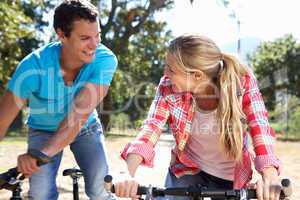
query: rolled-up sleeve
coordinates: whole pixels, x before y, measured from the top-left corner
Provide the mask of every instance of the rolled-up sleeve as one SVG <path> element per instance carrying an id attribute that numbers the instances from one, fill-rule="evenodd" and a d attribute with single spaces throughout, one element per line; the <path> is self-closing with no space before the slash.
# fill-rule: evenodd
<path id="1" fill-rule="evenodd" d="M 274 153 L 274 147 L 275 135 L 273 130 L 270 126 L 268 120 L 268 113 L 265 107 L 263 99 L 258 87 L 257 82 L 253 74 L 250 73 L 245 76 L 245 83 L 244 87 L 245 91 L 243 98 L 243 110 L 246 116 L 248 124 L 250 134 L 252 138 L 254 149 L 256 156 L 254 160 L 255 167 L 257 171 L 261 172 L 264 168 L 272 166 L 278 170 L 279 174 L 281 170 L 281 164 L 279 160 Z"/>
<path id="2" fill-rule="evenodd" d="M 143 142 L 144 141 L 134 141 L 132 142 L 127 144 L 121 154 L 121 156 L 125 161 L 129 153 L 130 154 L 137 154 L 143 157 L 142 165 L 148 166 L 149 167 L 153 167 L 153 159 L 154 161 L 155 152 L 152 144 Z"/>

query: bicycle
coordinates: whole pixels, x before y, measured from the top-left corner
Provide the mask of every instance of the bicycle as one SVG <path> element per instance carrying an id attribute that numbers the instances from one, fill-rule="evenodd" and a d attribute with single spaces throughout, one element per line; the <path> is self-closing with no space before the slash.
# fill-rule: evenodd
<path id="1" fill-rule="evenodd" d="M 1 174 L 0 175 L 0 190 L 4 189 L 8 190 L 12 192 L 12 196 L 9 200 L 22 200 L 21 196 L 22 188 L 22 182 L 24 181 L 25 177 L 17 171 L 17 168 L 12 168 L 7 171 Z M 72 168 L 68 169 L 63 170 L 63 176 L 69 176 L 72 178 L 73 182 L 73 200 L 79 200 L 79 196 L 78 181 L 83 175 L 82 171 L 78 169 Z"/>
<path id="2" fill-rule="evenodd" d="M 18 173 L 17 167 L 13 168 L 12 168 L 5 172 L 1 174 L 0 175 L 0 190 L 5 189 L 11 191 L 12 193 L 10 200 L 22 200 L 21 194 L 22 190 L 22 183 L 25 178 L 25 176 L 19 172 Z M 33 157 L 33 158 L 37 159 L 37 165 L 40 166 L 45 164 L 51 162 L 51 158 L 39 151 L 34 149 L 29 149 L 27 153 Z"/>
<path id="3" fill-rule="evenodd" d="M 72 178 L 73 184 L 73 200 L 79 200 L 79 196 L 78 181 L 83 175 L 83 172 L 81 170 L 74 168 L 68 168 L 70 169 L 65 169 L 63 172 L 63 176 L 70 176 Z"/>
<path id="4" fill-rule="evenodd" d="M 140 200 L 148 200 L 156 197 L 173 196 L 189 197 L 194 200 L 204 200 L 204 198 L 223 198 L 226 200 L 240 200 L 257 199 L 255 189 L 251 189 L 229 190 L 224 190 L 210 189 L 203 187 L 199 185 L 186 187 L 162 188 L 152 187 L 151 185 L 147 187 L 145 186 L 139 186 L 137 191 L 137 195 L 145 196 L 145 198 L 140 198 Z M 292 190 L 291 183 L 289 179 L 282 179 L 281 183 L 282 185 L 282 190 L 280 196 L 280 200 L 286 200 L 292 195 Z M 114 193 L 114 186 L 112 183 L 112 176 L 108 175 L 104 178 L 105 186 L 107 192 Z"/>
<path id="5" fill-rule="evenodd" d="M 230 190 L 212 190 L 198 185 L 194 186 L 185 187 L 177 188 L 162 188 L 152 187 L 151 185 L 147 187 L 145 186 L 139 186 L 137 194 L 146 197 L 144 198 L 140 198 L 141 200 L 146 199 L 150 199 L 156 197 L 163 197 L 168 195 L 175 196 L 187 196 L 194 200 L 202 200 L 206 197 L 217 198 L 223 198 L 227 200 L 247 200 L 252 198 L 256 199 L 256 191 L 252 189 Z M 19 172 L 18 173 L 17 168 L 10 168 L 7 172 L 0 174 L 0 190 L 4 189 L 12 191 L 12 196 L 9 200 L 22 200 L 21 196 L 22 188 L 22 182 L 26 177 Z M 72 168 L 63 171 L 63 176 L 70 176 L 73 181 L 73 200 L 79 200 L 78 187 L 78 180 L 83 174 L 81 170 Z M 292 190 L 291 183 L 289 179 L 282 179 L 281 183 L 283 187 L 280 197 L 281 200 L 285 200 L 289 198 L 292 194 Z M 34 150 L 29 150 L 28 153 L 38 160 L 38 167 L 49 162 L 51 158 L 43 156 L 40 151 Z M 114 193 L 114 187 L 112 183 L 112 176 L 108 175 L 104 178 L 105 186 L 106 190 L 110 193 Z"/>

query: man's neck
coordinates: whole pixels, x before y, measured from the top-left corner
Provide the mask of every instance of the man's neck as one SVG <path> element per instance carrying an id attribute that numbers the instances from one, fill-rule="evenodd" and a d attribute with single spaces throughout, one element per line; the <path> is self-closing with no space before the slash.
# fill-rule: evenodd
<path id="1" fill-rule="evenodd" d="M 83 63 L 81 62 L 76 62 L 72 56 L 73 55 L 71 55 L 67 52 L 66 51 L 63 47 L 61 53 L 60 65 L 61 69 L 65 71 L 76 71 L 80 69 L 83 65 Z"/>

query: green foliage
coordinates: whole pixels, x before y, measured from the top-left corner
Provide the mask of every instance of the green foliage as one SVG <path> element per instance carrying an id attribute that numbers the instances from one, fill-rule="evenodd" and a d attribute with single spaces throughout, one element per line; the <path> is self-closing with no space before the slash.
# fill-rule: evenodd
<path id="1" fill-rule="evenodd" d="M 32 36 L 32 31 L 25 26 L 30 25 L 31 21 L 30 18 L 25 15 L 22 11 L 20 4 L 10 1 L 5 1 L 0 3 L 0 53 L 0 90 L 2 94 L 9 77 L 21 58 L 22 54 L 22 50 L 18 44 L 19 38 Z"/>
<path id="2" fill-rule="evenodd" d="M 45 26 L 48 25 L 47 19 L 44 18 L 44 14 L 54 6 L 51 0 L 40 1 L 32 0 L 2 0 L 0 3 L 0 74 L 0 97 L 6 89 L 6 85 L 10 77 L 21 59 L 35 49 L 42 44 L 42 36 Z M 23 122 L 22 113 L 20 113 L 11 125 L 10 130 L 23 130 Z M 18 131 L 15 133 L 19 134 Z"/>
<path id="3" fill-rule="evenodd" d="M 270 118 L 272 128 L 274 129 L 277 134 L 279 134 L 280 138 L 287 139 L 295 139 L 299 140 L 300 138 L 300 99 L 294 96 L 295 97 L 291 96 L 290 95 L 287 108 L 279 107 L 278 107 L 269 114 L 269 120 Z M 282 116 L 280 117 L 277 116 Z"/>
<path id="4" fill-rule="evenodd" d="M 0 3 L 0 70 L 0 94 L 2 94 L 5 88 L 5 86 L 10 76 L 21 59 L 39 45 L 41 42 L 36 35 L 37 31 L 43 31 L 43 27 L 47 24 L 43 18 L 43 12 L 47 10 L 51 7 L 49 1 L 39 1 L 29 0 L 25 1 L 19 0 L 12 1 L 8 0 L 5 0 Z"/>
<path id="5" fill-rule="evenodd" d="M 161 31 L 166 24 L 149 21 L 144 24 L 144 28 L 143 32 L 136 34 L 128 45 L 128 48 L 125 54 L 117 54 L 119 59 L 119 69 L 112 85 L 112 96 L 115 103 L 115 108 L 124 108 L 124 106 L 128 105 L 130 109 L 124 110 L 134 119 L 138 119 L 146 112 L 153 97 L 155 88 L 159 80 L 163 73 L 163 63 L 166 51 L 166 42 L 171 38 L 167 35 L 163 35 Z"/>
<path id="6" fill-rule="evenodd" d="M 123 113 L 129 116 L 130 122 L 137 120 L 145 116 L 154 94 L 155 86 L 162 75 L 164 58 L 166 51 L 167 42 L 171 39 L 171 33 L 166 30 L 166 23 L 158 21 L 154 16 L 157 12 L 164 11 L 171 8 L 173 4 L 173 0 L 152 0 L 148 1 L 132 0 L 133 1 L 119 0 L 104 1 L 102 0 L 91 0 L 100 10 L 100 25 L 102 32 L 102 42 L 111 49 L 117 55 L 119 63 L 110 91 L 104 103 L 104 107 L 112 105 L 110 108 L 105 108 L 110 114 Z M 23 57 L 42 44 L 42 37 L 45 27 L 48 23 L 44 16 L 58 1 L 17 0 L 13 1 L 6 0 L 0 2 L 0 34 L 0 38 L 2 42 L 0 45 L 0 80 L 1 86 L 0 91 L 3 91 L 8 80 L 18 63 Z"/>
<path id="7" fill-rule="evenodd" d="M 111 49 L 117 55 L 119 63 L 117 71 L 110 89 L 110 100 L 113 104 L 112 110 L 116 113 L 124 112 L 128 115 L 131 121 L 139 120 L 145 116 L 154 95 L 155 85 L 157 85 L 163 73 L 163 63 L 166 52 L 167 43 L 172 37 L 170 32 L 166 30 L 166 23 L 157 21 L 154 17 L 155 12 L 163 11 L 171 8 L 173 4 L 173 0 L 129 1 L 120 1 L 112 0 L 111 2 L 103 1 L 91 1 L 100 8 L 100 21 L 102 32 L 102 42 Z M 104 104 L 109 105 L 105 101 Z"/>
<path id="8" fill-rule="evenodd" d="M 287 35 L 283 37 L 271 42 L 265 42 L 260 45 L 255 53 L 249 57 L 249 58 L 253 66 L 258 79 L 261 80 L 261 89 L 264 95 L 267 105 L 269 109 L 274 109 L 275 105 L 275 91 L 279 89 L 287 89 L 288 94 L 293 95 L 300 97 L 300 72 L 299 68 L 300 64 L 300 45 L 292 35 Z"/>
<path id="9" fill-rule="evenodd" d="M 20 38 L 19 43 L 23 52 L 24 56 L 30 53 L 35 49 L 42 45 L 45 42 L 43 37 L 45 32 L 46 32 L 46 28 L 49 24 L 49 20 L 44 16 L 51 11 L 50 10 L 54 8 L 56 1 L 57 0 L 45 0 L 41 1 L 33 0 L 21 0 L 21 7 L 24 14 L 31 19 L 32 23 L 28 26 L 27 27 L 33 29 L 34 33 L 33 37 L 26 37 Z"/>
<path id="10" fill-rule="evenodd" d="M 300 140 L 300 122 L 299 124 L 300 120 L 300 106 L 298 106 L 291 114 L 288 130 L 288 132 L 292 135 L 296 135 Z"/>
<path id="11" fill-rule="evenodd" d="M 300 118 L 300 106 L 297 107 L 297 108 L 292 111 L 294 112 L 290 112 L 289 119 L 287 122 L 284 122 L 270 123 L 272 127 L 277 134 L 278 138 L 286 140 L 300 140 L 300 122 L 299 124 Z"/>
<path id="12" fill-rule="evenodd" d="M 132 124 L 130 120 L 128 115 L 124 113 L 120 113 L 118 114 L 113 115 L 111 116 L 110 125 L 109 123 L 110 128 L 114 128 L 120 130 L 125 130 L 129 128 L 131 128 Z"/>
<path id="13" fill-rule="evenodd" d="M 299 68 L 300 64 L 300 45 L 292 35 L 286 35 L 286 36 L 279 38 L 274 41 L 261 43 L 256 52 L 249 57 L 257 77 L 260 82 L 260 87 L 264 97 L 267 106 L 269 110 L 273 110 L 270 113 L 270 120 L 273 127 L 277 133 L 281 133 L 280 137 L 287 139 L 300 139 L 300 120 L 299 109 L 300 101 L 299 103 L 300 93 L 300 72 Z M 279 92 L 283 92 L 283 95 L 287 95 L 288 99 L 287 107 L 285 107 L 285 103 L 283 103 L 283 107 L 275 100 L 275 94 Z"/>

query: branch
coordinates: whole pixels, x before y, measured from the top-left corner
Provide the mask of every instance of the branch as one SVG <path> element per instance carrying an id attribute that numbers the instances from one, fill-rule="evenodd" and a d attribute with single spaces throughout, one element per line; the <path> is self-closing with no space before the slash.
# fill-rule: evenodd
<path id="1" fill-rule="evenodd" d="M 111 12 L 109 14 L 108 20 L 107 22 L 102 28 L 103 35 L 107 35 L 106 34 L 110 28 L 111 28 L 113 24 L 113 20 L 116 12 L 117 6 L 118 8 L 117 0 L 112 0 L 111 3 Z"/>
<path id="2" fill-rule="evenodd" d="M 141 17 L 137 25 L 136 26 L 132 26 L 131 22 L 129 22 L 127 27 L 126 31 L 123 36 L 123 40 L 127 41 L 131 35 L 132 35 L 139 32 L 140 28 L 145 22 L 150 15 L 151 14 L 158 8 L 156 6 L 154 2 L 152 1 L 151 0 L 149 5 Z"/>
<path id="3" fill-rule="evenodd" d="M 166 7 L 170 4 L 171 4 L 171 1 L 165 0 L 150 0 L 150 1 L 149 5 L 145 11 L 144 15 L 141 18 L 139 22 L 136 26 L 132 27 L 133 29 L 133 33 L 137 33 L 140 29 L 141 25 L 142 26 L 149 16 L 153 14 L 153 13 L 161 8 Z"/>

